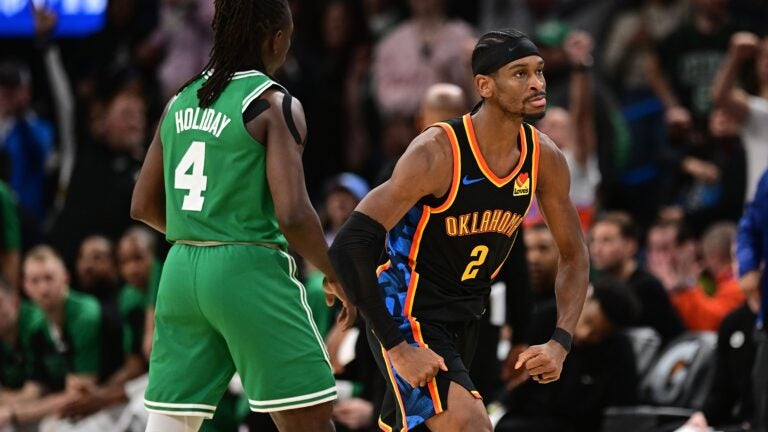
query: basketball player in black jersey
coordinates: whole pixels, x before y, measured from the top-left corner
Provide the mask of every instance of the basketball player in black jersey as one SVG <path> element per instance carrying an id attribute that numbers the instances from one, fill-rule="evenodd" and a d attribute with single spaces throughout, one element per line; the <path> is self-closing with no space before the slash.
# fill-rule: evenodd
<path id="1" fill-rule="evenodd" d="M 588 273 L 588 258 L 577 215 L 569 199 L 569 175 L 566 160 L 552 141 L 523 120 L 542 117 L 546 108 L 544 64 L 534 43 L 515 29 L 484 34 L 473 51 L 472 64 L 477 89 L 483 100 L 471 114 L 434 125 L 415 138 L 397 164 L 391 178 L 366 196 L 337 236 L 329 252 L 345 292 L 367 319 L 369 343 L 389 386 L 378 425 L 383 431 L 429 429 L 433 431 L 491 431 L 492 427 L 480 397 L 468 374 L 477 338 L 476 330 L 493 280 L 515 241 L 517 231 L 535 195 L 558 246 L 560 258 L 556 287 L 558 314 L 557 327 L 549 343 L 531 347 L 520 355 L 516 368 L 525 367 L 535 380 L 543 384 L 558 380 L 585 297 Z M 385 244 L 388 261 L 379 267 L 380 252 Z"/>

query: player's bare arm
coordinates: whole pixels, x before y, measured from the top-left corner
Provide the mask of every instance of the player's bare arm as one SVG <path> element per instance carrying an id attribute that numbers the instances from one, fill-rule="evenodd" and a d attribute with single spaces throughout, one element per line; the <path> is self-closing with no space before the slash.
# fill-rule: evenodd
<path id="1" fill-rule="evenodd" d="M 450 142 L 442 129 L 435 127 L 427 130 L 415 139 L 397 164 L 391 178 L 368 194 L 358 206 L 355 213 L 340 231 L 330 250 L 332 260 L 339 273 L 344 289 L 352 302 L 364 313 L 398 373 L 414 387 L 426 385 L 440 370 L 448 370 L 443 359 L 429 349 L 413 347 L 404 340 L 379 294 L 376 270 L 386 234 L 422 197 L 430 195 L 441 197 L 449 190 L 452 179 L 453 163 Z"/>
<path id="2" fill-rule="evenodd" d="M 376 220 L 383 225 L 386 230 L 390 230 L 422 197 L 432 195 L 436 197 L 442 197 L 449 189 L 451 184 L 453 168 L 452 150 L 447 136 L 441 128 L 432 127 L 414 139 L 405 153 L 398 162 L 390 179 L 375 189 L 366 196 L 355 210 Z"/>
<path id="3" fill-rule="evenodd" d="M 165 199 L 162 145 L 159 126 L 158 126 L 149 148 L 135 186 L 132 197 L 130 214 L 133 219 L 143 222 L 164 235 L 166 227 Z M 157 124 L 162 124 L 162 120 Z"/>
<path id="4" fill-rule="evenodd" d="M 262 104 L 266 109 L 247 123 L 246 127 L 251 135 L 259 142 L 266 143 L 267 151 L 267 177 L 275 208 L 275 214 L 281 229 L 292 248 L 318 268 L 332 281 L 337 280 L 327 254 L 327 246 L 319 219 L 310 201 L 306 188 L 303 170 L 302 155 L 307 134 L 306 122 L 302 105 L 298 100 L 278 90 L 268 90 L 261 96 Z M 352 327 L 357 315 L 348 303 L 341 288 L 333 291 L 346 304 L 342 316 L 344 328 Z M 290 119 L 284 115 L 284 104 L 289 105 Z"/>
<path id="5" fill-rule="evenodd" d="M 565 345 L 569 344 L 584 304 L 587 290 L 589 265 L 587 249 L 583 237 L 577 213 L 569 198 L 570 179 L 567 164 L 564 157 L 551 139 L 542 133 L 538 132 L 540 144 L 540 172 L 549 174 L 540 176 L 536 193 L 540 209 L 559 249 L 560 256 L 555 288 L 558 316 L 556 333 L 550 341 L 543 345 L 533 346 L 520 355 L 516 368 L 524 366 L 538 383 L 548 383 L 559 379 L 567 349 Z M 564 342 L 563 337 L 569 340 Z"/>

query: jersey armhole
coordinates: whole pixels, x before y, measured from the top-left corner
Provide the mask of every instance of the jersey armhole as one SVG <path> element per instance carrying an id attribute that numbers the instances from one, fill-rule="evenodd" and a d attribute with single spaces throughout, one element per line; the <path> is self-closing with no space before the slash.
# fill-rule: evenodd
<path id="1" fill-rule="evenodd" d="M 242 104 L 242 112 L 245 113 L 253 102 L 259 98 L 265 91 L 273 87 L 277 87 L 281 92 L 288 94 L 288 92 L 283 86 L 272 80 L 269 79 L 257 87 L 244 98 Z"/>
<path id="2" fill-rule="evenodd" d="M 432 213 L 439 213 L 448 209 L 453 203 L 458 192 L 461 168 L 461 160 L 460 149 L 457 136 L 453 128 L 448 123 L 442 122 L 434 124 L 428 127 L 441 127 L 449 138 L 451 145 L 453 163 L 452 178 L 451 185 L 448 191 L 441 197 L 428 196 L 423 198 L 422 202 L 427 205 L 432 209 Z"/>
<path id="3" fill-rule="evenodd" d="M 283 86 L 269 79 L 260 85 L 245 97 L 242 104 L 242 112 L 241 119 L 243 127 L 252 141 L 266 148 L 266 144 L 260 142 L 250 135 L 247 128 L 247 123 L 257 117 L 267 109 L 270 108 L 269 103 L 259 97 L 266 91 L 274 87 L 279 91 L 289 95 L 290 93 Z"/>

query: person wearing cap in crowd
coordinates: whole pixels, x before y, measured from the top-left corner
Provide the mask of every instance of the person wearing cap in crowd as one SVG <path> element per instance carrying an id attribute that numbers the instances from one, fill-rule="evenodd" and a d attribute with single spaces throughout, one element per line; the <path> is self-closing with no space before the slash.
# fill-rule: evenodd
<path id="1" fill-rule="evenodd" d="M 363 199 L 370 189 L 367 182 L 361 177 L 353 173 L 345 172 L 334 177 L 327 182 L 325 186 L 325 194 L 324 211 L 322 220 L 327 242 L 331 244 L 336 234 L 343 224 L 349 217 L 357 204 Z"/>
<path id="2" fill-rule="evenodd" d="M 491 421 L 468 373 L 477 340 L 477 321 L 482 317 L 492 281 L 508 255 L 520 225 L 535 194 L 559 248 L 560 262 L 556 286 L 558 320 L 550 341 L 530 347 L 519 356 L 516 368 L 525 367 L 536 382 L 543 384 L 558 380 L 587 292 L 588 258 L 577 214 L 569 198 L 569 173 L 565 158 L 551 139 L 523 121 L 527 118 L 542 118 L 547 104 L 544 62 L 537 48 L 525 34 L 513 29 L 485 33 L 473 50 L 472 63 L 475 86 L 483 101 L 471 113 L 434 125 L 415 138 L 397 164 L 391 178 L 368 194 L 338 233 L 328 253 L 345 292 L 367 319 L 369 345 L 389 386 L 378 425 L 384 430 L 412 429 L 424 424 L 432 431 L 492 431 Z M 384 243 L 390 261 L 377 268 Z"/>

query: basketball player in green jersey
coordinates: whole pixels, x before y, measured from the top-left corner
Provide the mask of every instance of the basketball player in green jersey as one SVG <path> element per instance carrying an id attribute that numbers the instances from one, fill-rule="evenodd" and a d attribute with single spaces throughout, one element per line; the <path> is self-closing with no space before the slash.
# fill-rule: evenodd
<path id="1" fill-rule="evenodd" d="M 313 322 L 304 287 L 296 278 L 297 263 L 286 253 L 287 243 L 334 281 L 319 220 L 306 195 L 301 156 L 307 131 L 302 106 L 269 77 L 284 63 L 293 29 L 287 0 L 216 0 L 214 21 L 215 39 L 210 61 L 203 74 L 194 78 L 169 102 L 148 153 L 136 186 L 131 209 L 132 216 L 163 232 L 173 244 L 163 269 L 156 306 L 156 325 L 145 404 L 150 413 L 147 432 L 197 432 L 204 418 L 210 418 L 235 371 L 239 372 L 252 411 L 270 413 L 281 431 L 332 431 L 331 405 L 337 393 L 324 344 Z M 350 324 L 354 319 L 354 308 L 342 312 Z M 329 284 L 329 289 L 341 293 L 337 284 Z"/>

